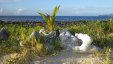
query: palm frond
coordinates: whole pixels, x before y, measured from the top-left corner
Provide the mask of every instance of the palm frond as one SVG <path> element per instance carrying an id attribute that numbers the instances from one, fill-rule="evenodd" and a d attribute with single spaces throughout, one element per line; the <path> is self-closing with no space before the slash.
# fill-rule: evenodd
<path id="1" fill-rule="evenodd" d="M 56 6 L 53 12 L 52 17 L 52 21 L 54 21 L 55 17 L 58 12 L 60 5 L 58 6 Z"/>
<path id="2" fill-rule="evenodd" d="M 46 15 L 42 13 L 38 12 L 43 18 L 47 23 L 49 30 L 51 31 L 55 29 L 55 17 L 58 11 L 60 6 L 56 6 L 53 12 L 52 17 L 49 15 L 48 14 Z"/>
<path id="3" fill-rule="evenodd" d="M 43 19 L 44 19 L 47 23 L 48 19 L 45 14 L 38 12 L 36 13 L 40 14 L 40 17 L 41 15 Z"/>

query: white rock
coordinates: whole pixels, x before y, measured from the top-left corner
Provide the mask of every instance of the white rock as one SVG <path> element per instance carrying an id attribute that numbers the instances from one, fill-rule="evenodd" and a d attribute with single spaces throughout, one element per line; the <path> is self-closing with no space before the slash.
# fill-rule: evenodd
<path id="1" fill-rule="evenodd" d="M 61 32 L 60 30 L 60 35 L 59 36 L 61 41 L 61 45 L 67 49 L 68 50 L 72 50 L 73 47 L 78 45 L 79 42 L 77 37 L 73 36 L 70 32 L 66 30 L 62 30 Z"/>
<path id="2" fill-rule="evenodd" d="M 93 41 L 93 40 L 89 35 L 80 33 L 78 34 L 79 33 L 75 33 L 75 36 L 82 40 L 82 42 L 83 42 L 81 46 L 77 46 L 73 47 L 73 50 L 78 51 L 88 51 L 91 47 L 90 46 Z"/>
<path id="3" fill-rule="evenodd" d="M 59 33 L 60 31 L 60 35 L 64 36 L 63 35 L 71 36 L 72 34 L 67 30 L 60 30 Z"/>

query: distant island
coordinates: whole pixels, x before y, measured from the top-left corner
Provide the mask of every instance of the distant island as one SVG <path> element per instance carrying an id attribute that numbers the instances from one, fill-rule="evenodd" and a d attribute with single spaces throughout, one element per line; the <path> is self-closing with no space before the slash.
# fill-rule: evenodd
<path id="1" fill-rule="evenodd" d="M 102 15 L 98 15 L 101 16 L 113 16 L 113 14 L 104 14 Z"/>

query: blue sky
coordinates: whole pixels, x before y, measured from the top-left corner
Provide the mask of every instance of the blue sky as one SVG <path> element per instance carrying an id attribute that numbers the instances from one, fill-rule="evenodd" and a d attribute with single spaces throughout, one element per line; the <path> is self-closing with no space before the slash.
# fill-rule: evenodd
<path id="1" fill-rule="evenodd" d="M 0 16 L 21 16 L 30 15 L 28 16 L 35 15 L 39 15 L 36 12 L 38 11 L 50 14 L 51 16 L 52 10 L 53 10 L 55 6 L 60 5 L 60 9 L 58 13 L 59 16 L 93 16 L 107 14 L 113 14 L 113 0 L 0 0 Z"/>

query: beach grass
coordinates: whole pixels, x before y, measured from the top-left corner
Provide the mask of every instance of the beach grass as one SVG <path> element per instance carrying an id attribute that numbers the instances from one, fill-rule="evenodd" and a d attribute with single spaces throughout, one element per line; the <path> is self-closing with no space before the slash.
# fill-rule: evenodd
<path id="1" fill-rule="evenodd" d="M 28 60 L 30 55 L 30 57 L 35 56 L 41 56 L 45 55 L 50 54 L 50 55 L 55 53 L 56 51 L 53 50 L 60 50 L 63 48 L 61 48 L 59 43 L 57 42 L 59 41 L 53 41 L 54 43 L 50 45 L 53 45 L 52 49 L 50 51 L 48 48 L 47 44 L 42 41 L 44 40 L 38 39 L 38 40 L 33 37 L 31 40 L 27 40 L 28 37 L 29 39 L 29 35 L 34 31 L 38 31 L 43 27 L 38 25 L 38 24 L 34 26 L 33 25 L 29 25 L 25 23 L 21 24 L 23 23 L 17 24 L 10 24 L 12 23 L 8 24 L 0 23 L 0 29 L 5 26 L 5 28 L 6 26 L 10 35 L 8 39 L 4 40 L 0 40 L 0 57 L 3 57 L 1 56 L 13 53 L 18 53 L 20 56 L 18 61 L 22 61 L 21 62 L 21 63 L 27 60 L 23 60 L 26 58 L 27 59 L 28 57 Z M 88 21 L 75 23 L 67 25 L 63 27 L 62 27 L 58 25 L 57 27 L 59 30 L 62 29 L 67 29 L 74 35 L 76 33 L 84 33 L 90 35 L 93 39 L 93 43 L 91 44 L 96 45 L 102 48 L 106 48 L 106 49 L 105 53 L 106 64 L 110 64 L 108 63 L 112 61 L 108 58 L 110 58 L 110 54 L 109 54 L 108 50 L 113 48 L 113 21 L 112 19 L 105 21 Z M 20 41 L 26 41 L 26 46 L 22 47 L 20 45 Z M 11 63 L 15 60 L 16 63 L 17 61 L 18 60 L 13 59 L 13 60 L 7 62 Z M 100 58 L 102 53 L 97 53 L 99 57 L 100 55 Z M 109 46 L 109 49 L 107 49 L 108 48 Z M 32 54 L 31 52 L 32 50 Z"/>

